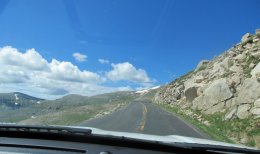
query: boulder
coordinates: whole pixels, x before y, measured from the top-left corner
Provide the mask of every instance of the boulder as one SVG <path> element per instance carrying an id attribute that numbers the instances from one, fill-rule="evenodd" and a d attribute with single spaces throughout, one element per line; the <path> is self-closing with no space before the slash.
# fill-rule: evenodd
<path id="1" fill-rule="evenodd" d="M 229 68 L 230 70 L 230 71 L 241 74 L 242 72 L 243 74 L 243 70 L 242 67 L 235 65 L 234 65 Z"/>
<path id="2" fill-rule="evenodd" d="M 207 100 L 206 96 L 203 94 L 193 100 L 191 108 L 194 110 L 201 110 L 205 109 L 205 107 Z"/>
<path id="3" fill-rule="evenodd" d="M 242 139 L 241 137 L 240 143 L 245 144 L 246 144 L 250 141 L 249 140 L 247 137 L 243 137 Z"/>
<path id="4" fill-rule="evenodd" d="M 187 101 L 191 102 L 199 95 L 197 93 L 198 87 L 191 87 L 187 89 L 184 91 L 185 96 Z"/>
<path id="5" fill-rule="evenodd" d="M 229 86 L 230 87 L 234 87 L 238 86 L 241 82 L 241 76 L 240 78 L 239 74 L 235 74 L 235 75 L 228 79 L 227 78 L 227 82 Z"/>
<path id="6" fill-rule="evenodd" d="M 253 69 L 256 65 L 254 63 L 250 63 L 249 68 Z"/>
<path id="7" fill-rule="evenodd" d="M 230 99 L 225 102 L 225 106 L 226 108 L 230 108 L 236 106 L 236 101 L 235 103 L 234 98 Z"/>
<path id="8" fill-rule="evenodd" d="M 206 125 L 206 126 L 210 126 L 210 125 L 209 121 L 203 121 L 202 123 Z"/>
<path id="9" fill-rule="evenodd" d="M 253 44 L 251 43 L 247 43 L 245 46 L 244 44 L 244 48 L 247 49 L 251 49 L 253 46 Z M 249 52 L 247 51 L 249 50 L 244 50 L 245 53 Z"/>
<path id="10" fill-rule="evenodd" d="M 221 112 L 224 108 L 225 106 L 225 102 L 221 102 L 219 103 L 204 111 L 205 114 L 213 114 L 217 112 Z"/>
<path id="11" fill-rule="evenodd" d="M 201 83 L 204 79 L 205 78 L 201 75 L 198 76 L 197 75 L 194 82 L 197 83 Z"/>
<path id="12" fill-rule="evenodd" d="M 254 68 L 251 72 L 252 77 L 256 77 L 257 73 L 260 73 L 260 61 Z"/>
<path id="13" fill-rule="evenodd" d="M 214 76 L 214 74 L 218 74 L 220 76 L 225 73 L 225 69 L 224 68 L 222 65 L 222 63 L 215 63 L 214 62 L 213 67 L 210 73 L 211 76 Z"/>
<path id="14" fill-rule="evenodd" d="M 198 87 L 197 92 L 198 97 L 199 96 L 203 94 L 203 89 L 204 91 L 203 87 Z"/>
<path id="15" fill-rule="evenodd" d="M 259 58 L 260 56 L 260 52 L 255 52 L 250 54 L 252 55 L 252 56 L 256 58 Z"/>
<path id="16" fill-rule="evenodd" d="M 205 95 L 214 97 L 213 99 L 217 102 L 221 102 L 226 100 L 232 97 L 232 93 L 231 93 L 227 84 L 227 82 L 225 78 L 223 78 L 221 79 L 215 80 L 204 92 Z"/>
<path id="17" fill-rule="evenodd" d="M 189 78 L 183 83 L 185 88 L 186 89 L 190 87 L 194 87 L 193 86 L 195 79 L 194 80 L 195 77 L 193 75 Z"/>
<path id="18" fill-rule="evenodd" d="M 241 86 L 240 90 L 238 92 L 238 96 L 236 100 L 238 104 L 247 104 L 254 103 L 259 97 L 260 99 L 260 84 L 257 80 L 256 78 L 247 78 Z"/>
<path id="19" fill-rule="evenodd" d="M 251 105 L 249 104 L 242 104 L 244 105 L 240 105 L 237 110 L 237 117 L 240 119 L 244 119 L 249 117 L 250 115 L 249 111 L 251 107 Z"/>
<path id="20" fill-rule="evenodd" d="M 255 32 L 256 35 L 260 35 L 260 29 L 256 29 Z"/>
<path id="21" fill-rule="evenodd" d="M 254 119 L 256 119 L 260 118 L 260 115 L 256 116 L 254 116 Z"/>
<path id="22" fill-rule="evenodd" d="M 257 72 L 255 75 L 255 76 L 258 80 L 260 77 L 260 72 Z"/>
<path id="23" fill-rule="evenodd" d="M 256 107 L 260 108 L 260 98 L 258 99 L 254 102 L 254 107 Z"/>
<path id="24" fill-rule="evenodd" d="M 247 33 L 243 35 L 241 41 L 242 42 L 246 42 L 251 36 L 251 34 L 249 33 Z"/>
<path id="25" fill-rule="evenodd" d="M 251 113 L 256 116 L 260 115 L 260 108 L 253 108 L 250 110 L 250 114 Z"/>
<path id="26" fill-rule="evenodd" d="M 200 75 L 204 77 L 205 78 L 207 78 L 208 74 L 209 76 L 209 71 L 207 70 L 203 70 L 196 73 L 197 77 L 198 76 Z"/>
<path id="27" fill-rule="evenodd" d="M 181 93 L 180 92 L 176 92 L 172 95 L 178 100 L 181 98 Z"/>
<path id="28" fill-rule="evenodd" d="M 233 107 L 229 112 L 227 112 L 224 118 L 224 120 L 229 120 L 234 118 L 236 114 L 237 110 L 237 107 Z"/>
<path id="29" fill-rule="evenodd" d="M 256 53 L 259 49 L 260 51 L 260 48 L 254 47 L 256 48 L 252 48 L 250 51 L 250 53 Z"/>
<path id="30" fill-rule="evenodd" d="M 244 50 L 243 46 L 241 45 L 240 45 L 236 48 L 236 52 L 239 53 L 243 52 Z"/>
<path id="31" fill-rule="evenodd" d="M 241 63 L 242 62 L 243 62 L 246 57 L 244 54 L 240 54 L 238 55 L 232 59 L 236 60 L 236 61 Z"/>
<path id="32" fill-rule="evenodd" d="M 259 41 L 259 38 L 253 38 L 253 43 L 255 43 Z"/>
<path id="33" fill-rule="evenodd" d="M 236 55 L 237 54 L 233 51 L 231 51 L 227 54 L 229 54 L 229 57 L 235 57 Z"/>
<path id="34" fill-rule="evenodd" d="M 192 107 L 193 109 L 206 110 L 221 102 L 223 102 L 228 99 L 232 97 L 233 95 L 228 86 L 226 82 L 226 79 L 217 79 L 219 80 L 215 80 L 212 84 L 211 83 L 207 89 L 205 89 L 204 93 L 198 97 L 194 99 Z"/>
<path id="35" fill-rule="evenodd" d="M 203 60 L 199 62 L 195 70 L 195 73 L 197 71 L 203 66 L 207 65 L 209 62 L 208 60 Z"/>
<path id="36" fill-rule="evenodd" d="M 221 66 L 225 68 L 226 69 L 230 68 L 229 67 L 229 63 L 231 63 L 231 59 L 229 57 L 225 58 L 221 63 Z"/>

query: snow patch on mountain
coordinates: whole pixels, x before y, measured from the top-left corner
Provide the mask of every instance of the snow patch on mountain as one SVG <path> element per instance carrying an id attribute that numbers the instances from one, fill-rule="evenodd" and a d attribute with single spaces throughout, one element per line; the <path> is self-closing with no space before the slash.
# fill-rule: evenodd
<path id="1" fill-rule="evenodd" d="M 147 89 L 140 90 L 135 92 L 137 94 L 143 95 L 148 93 L 149 91 L 154 90 L 159 88 L 161 86 L 157 86 Z"/>

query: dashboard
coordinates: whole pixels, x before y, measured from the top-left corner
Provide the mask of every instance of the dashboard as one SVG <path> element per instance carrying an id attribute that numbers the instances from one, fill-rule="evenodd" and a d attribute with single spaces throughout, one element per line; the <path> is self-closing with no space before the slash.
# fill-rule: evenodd
<path id="1" fill-rule="evenodd" d="M 123 147 L 111 146 L 94 144 L 86 143 L 79 143 L 63 141 L 44 140 L 34 139 L 9 138 L 4 137 L 0 137 L 0 153 L 3 154 L 26 154 L 30 153 L 41 154 L 70 154 L 68 153 L 80 154 L 84 153 L 91 154 L 131 154 L 148 154 L 146 153 L 153 154 L 168 154 L 168 152 L 153 151 L 149 150 L 131 148 Z"/>
<path id="2" fill-rule="evenodd" d="M 137 137 L 135 138 L 117 134 L 117 136 L 109 134 L 93 133 L 91 129 L 72 127 L 48 126 L 34 126 L 4 125 L 0 125 L 0 154 L 26 154 L 30 153 L 37 154 L 66 154 L 70 153 L 79 154 L 164 154 L 177 153 L 179 154 L 188 153 L 246 153 L 259 154 L 259 150 L 244 148 L 237 148 L 229 146 L 219 146 L 202 144 L 176 143 L 173 144 L 154 139 L 146 140 Z"/>

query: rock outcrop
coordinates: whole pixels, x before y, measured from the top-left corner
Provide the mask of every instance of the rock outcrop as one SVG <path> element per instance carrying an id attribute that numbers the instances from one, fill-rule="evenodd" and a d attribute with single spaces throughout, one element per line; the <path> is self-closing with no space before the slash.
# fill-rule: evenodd
<path id="1" fill-rule="evenodd" d="M 195 71 L 199 71 L 197 70 L 202 69 L 202 67 L 206 67 L 206 65 L 210 62 L 207 60 L 203 60 L 199 62 L 195 70 Z"/>
<path id="2" fill-rule="evenodd" d="M 200 110 L 206 113 L 214 113 L 219 111 L 224 108 L 224 102 L 229 99 L 233 96 L 232 92 L 231 92 L 227 83 L 226 79 L 219 79 L 217 80 L 216 80 L 212 83 L 209 86 L 203 93 L 204 94 L 200 96 L 195 99 L 192 103 L 192 109 L 195 109 Z"/>
<path id="3" fill-rule="evenodd" d="M 207 60 L 202 60 L 193 71 L 185 75 L 166 85 L 158 91 L 153 99 L 157 103 L 167 103 L 185 110 L 198 110 L 205 114 L 214 114 L 222 111 L 225 115 L 222 120 L 242 119 L 251 118 L 260 118 L 260 29 L 257 29 L 255 34 L 246 34 L 242 37 L 241 42 L 235 45 L 222 54 L 209 61 Z"/>
<path id="4" fill-rule="evenodd" d="M 252 68 L 254 67 L 254 69 L 251 72 L 252 77 L 260 78 L 260 63 L 257 64 L 256 66 L 254 65 Z M 254 66 L 255 66 L 255 67 Z"/>

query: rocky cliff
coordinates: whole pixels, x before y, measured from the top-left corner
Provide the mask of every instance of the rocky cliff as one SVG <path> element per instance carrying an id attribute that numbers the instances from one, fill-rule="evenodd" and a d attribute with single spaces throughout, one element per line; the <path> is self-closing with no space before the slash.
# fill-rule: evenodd
<path id="1" fill-rule="evenodd" d="M 253 117 L 254 118 L 260 118 L 260 40 L 260 29 L 257 29 L 255 34 L 246 34 L 242 37 L 241 42 L 232 47 L 222 54 L 209 61 L 208 60 L 204 60 L 199 63 L 194 71 L 188 73 L 172 82 L 164 87 L 155 95 L 154 100 L 157 103 L 166 103 L 186 109 L 198 110 L 206 114 L 213 114 L 217 112 L 226 112 L 224 119 L 228 120 L 237 118 L 242 119 Z"/>

